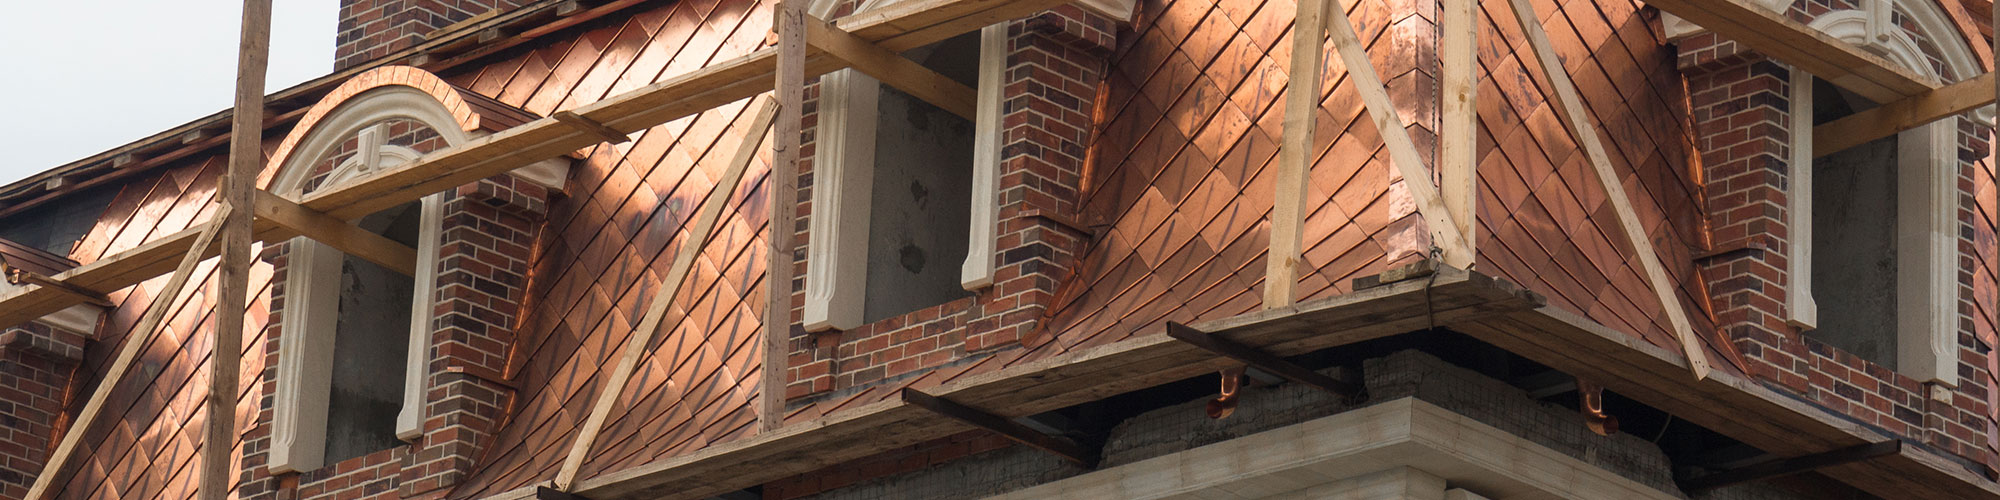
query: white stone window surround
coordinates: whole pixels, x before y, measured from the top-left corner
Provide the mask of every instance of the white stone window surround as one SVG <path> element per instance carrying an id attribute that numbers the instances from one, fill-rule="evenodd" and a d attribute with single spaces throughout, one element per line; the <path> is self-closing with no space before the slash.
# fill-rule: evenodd
<path id="1" fill-rule="evenodd" d="M 281 327 L 269 468 L 275 473 L 311 471 L 322 467 L 333 347 L 331 330 L 338 312 L 338 284 L 343 252 L 302 236 L 288 241 L 287 276 L 284 285 L 286 304 L 279 320 Z M 353 97 L 318 123 L 312 135 L 298 145 L 269 187 L 274 194 L 296 201 L 301 199 L 312 168 L 350 136 L 362 142 L 356 155 L 337 166 L 322 182 L 318 189 L 337 186 L 416 159 L 422 154 L 408 148 L 382 144 L 386 138 L 381 123 L 405 118 L 426 125 L 453 147 L 486 133 L 464 131 L 448 109 L 431 95 L 411 87 L 384 86 Z M 396 436 L 407 441 L 422 437 L 433 307 L 444 205 L 449 193 L 438 193 L 422 198 L 416 277 L 414 282 L 410 329 L 405 368 L 404 401 L 396 423 Z M 559 190 L 567 176 L 568 161 L 560 157 L 515 170 L 516 177 Z"/>
<path id="2" fill-rule="evenodd" d="M 1958 173 L 1956 117 L 1901 132 L 1898 137 L 1896 307 L 1897 371 L 1921 381 L 1955 387 L 1958 382 Z M 1817 326 L 1817 305 L 1812 295 L 1812 170 L 1813 76 L 1796 68 L 1790 73 L 1791 177 L 1786 198 L 1791 243 L 1788 247 L 1786 321 L 1807 331 Z M 1913 39 L 1889 23 L 1889 2 L 1877 0 L 1864 2 L 1865 9 L 1824 13 L 1809 26 L 1931 78 L 1943 80 Z M 1960 75 L 1980 73 L 1964 44 L 1939 43 L 1947 65 Z M 1913 13 L 1919 27 L 1931 33 L 1957 33 L 1940 18 Z"/>
<path id="3" fill-rule="evenodd" d="M 881 82 L 856 70 L 844 69 L 821 76 L 813 173 L 805 292 L 804 325 L 810 332 L 861 326 L 866 286 L 868 239 L 878 104 Z M 997 198 L 1000 172 L 1001 95 L 1006 59 L 1008 21 L 982 28 L 976 118 L 974 125 L 973 169 L 967 256 L 961 267 L 961 286 L 974 291 L 992 284 L 995 268 L 995 239 L 999 223 Z M 820 0 L 807 12 L 824 20 L 838 1 Z M 903 0 L 864 0 L 854 11 L 861 12 L 895 4 Z"/>

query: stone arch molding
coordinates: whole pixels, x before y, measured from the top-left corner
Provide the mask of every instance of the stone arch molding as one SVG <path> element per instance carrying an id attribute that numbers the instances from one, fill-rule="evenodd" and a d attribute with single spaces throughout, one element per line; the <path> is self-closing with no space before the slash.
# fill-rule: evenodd
<path id="1" fill-rule="evenodd" d="M 303 198 L 314 168 L 351 138 L 358 142 L 356 154 L 335 166 L 316 189 L 339 187 L 419 159 L 422 153 L 407 147 L 385 144 L 387 122 L 407 119 L 435 131 L 448 148 L 533 119 L 533 115 L 453 86 L 434 75 L 417 68 L 390 65 L 357 75 L 326 95 L 306 113 L 273 153 L 258 179 L 259 187 L 295 202 Z M 328 326 L 336 322 L 342 252 L 303 236 L 287 241 L 286 305 L 281 313 L 269 467 L 275 472 L 301 472 L 322 468 L 333 340 Z M 440 238 L 448 191 L 421 198 L 421 213 L 402 408 L 397 417 L 395 434 L 406 441 L 422 437 L 428 380 L 432 305 L 436 298 Z M 569 160 L 560 157 L 519 169 L 513 176 L 559 191 L 568 174 Z"/>

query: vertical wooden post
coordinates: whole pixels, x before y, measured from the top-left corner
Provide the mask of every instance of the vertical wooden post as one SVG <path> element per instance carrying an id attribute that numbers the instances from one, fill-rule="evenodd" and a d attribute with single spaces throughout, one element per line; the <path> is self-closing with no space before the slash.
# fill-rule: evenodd
<path id="1" fill-rule="evenodd" d="M 221 195 L 226 214 L 221 223 L 221 252 L 217 309 L 210 363 L 211 373 L 203 449 L 202 480 L 197 497 L 202 500 L 226 500 L 233 484 L 231 453 L 236 438 L 234 412 L 238 397 L 239 360 L 241 352 L 251 253 L 254 181 L 263 164 L 262 145 L 263 102 L 269 44 L 271 0 L 244 0 L 228 169 Z"/>
<path id="2" fill-rule="evenodd" d="M 1300 0 L 1296 13 L 1282 136 L 1273 207 L 1270 218 L 1270 245 L 1267 257 L 1263 296 L 1265 309 L 1289 307 L 1295 303 L 1294 290 L 1302 249 L 1301 245 L 1309 169 L 1314 150 L 1312 145 L 1321 94 L 1321 76 L 1324 70 L 1325 12 L 1329 0 Z"/>
<path id="3" fill-rule="evenodd" d="M 768 432 L 781 427 L 784 416 L 788 350 L 792 321 L 793 239 L 798 191 L 797 182 L 804 88 L 805 30 L 802 0 L 781 0 L 775 12 L 778 38 L 774 88 L 779 105 L 778 116 L 774 126 L 774 159 L 770 171 L 768 255 L 766 274 L 766 308 L 764 316 L 764 358 L 762 362 L 759 419 L 759 432 Z"/>
<path id="4" fill-rule="evenodd" d="M 1444 264 L 1460 268 L 1470 268 L 1476 259 L 1478 182 L 1477 131 L 1477 0 L 1442 0 L 1439 31 L 1442 87 L 1440 96 L 1442 116 L 1438 162 L 1444 204 L 1468 251 L 1450 255 Z"/>

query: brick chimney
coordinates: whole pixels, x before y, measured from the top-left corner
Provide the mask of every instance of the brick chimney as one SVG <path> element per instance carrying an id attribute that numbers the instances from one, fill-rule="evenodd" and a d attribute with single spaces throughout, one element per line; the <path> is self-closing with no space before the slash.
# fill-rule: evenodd
<path id="1" fill-rule="evenodd" d="M 496 9 L 505 10 L 514 8 L 534 0 L 341 0 L 336 38 L 335 71 L 347 69 L 420 43 L 433 31 Z"/>

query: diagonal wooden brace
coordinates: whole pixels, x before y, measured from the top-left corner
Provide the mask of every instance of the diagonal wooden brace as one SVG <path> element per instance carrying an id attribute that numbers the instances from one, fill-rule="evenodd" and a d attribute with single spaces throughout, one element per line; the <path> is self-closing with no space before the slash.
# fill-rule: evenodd
<path id="1" fill-rule="evenodd" d="M 808 43 L 811 48 L 845 62 L 860 71 L 909 94 L 969 120 L 977 119 L 977 91 L 957 81 L 818 19 L 808 17 L 805 22 Z"/>

